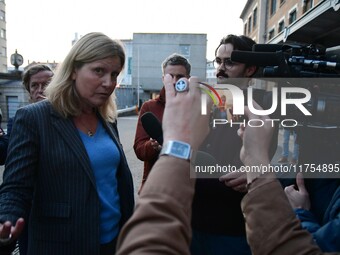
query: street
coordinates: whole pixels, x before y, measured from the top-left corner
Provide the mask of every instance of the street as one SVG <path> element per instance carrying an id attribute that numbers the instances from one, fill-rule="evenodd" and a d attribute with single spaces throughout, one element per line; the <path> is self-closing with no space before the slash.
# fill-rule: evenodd
<path id="1" fill-rule="evenodd" d="M 138 159 L 135 154 L 133 147 L 138 116 L 131 116 L 127 117 L 118 117 L 118 128 L 121 144 L 122 142 L 123 147 L 129 166 L 132 173 L 134 184 L 135 198 L 137 198 L 137 192 L 140 185 L 142 179 L 143 169 L 143 162 Z"/>

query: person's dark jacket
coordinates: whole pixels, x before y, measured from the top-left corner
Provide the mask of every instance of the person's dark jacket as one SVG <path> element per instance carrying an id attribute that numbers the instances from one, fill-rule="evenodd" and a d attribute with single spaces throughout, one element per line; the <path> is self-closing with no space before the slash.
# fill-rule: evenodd
<path id="1" fill-rule="evenodd" d="M 0 137 L 0 165 L 4 165 L 6 160 L 7 154 L 8 140 L 9 140 L 7 135 L 3 135 L 1 136 Z"/>
<path id="2" fill-rule="evenodd" d="M 18 218 L 30 214 L 28 234 L 28 255 L 61 255 L 68 255 L 79 254 L 88 255 L 99 254 L 100 244 L 100 203 L 97 191 L 95 177 L 84 145 L 75 126 L 70 118 L 64 118 L 54 110 L 48 101 L 43 101 L 22 108 L 17 111 L 10 140 L 6 165 L 3 177 L 3 182 L 0 188 L 0 223 L 8 220 L 15 223 Z M 134 207 L 134 198 L 132 177 L 117 133 L 115 123 L 108 123 L 101 118 L 104 127 L 118 147 L 121 159 L 117 171 L 118 191 L 120 198 L 121 220 L 120 225 L 122 226 L 132 214 Z"/>
<path id="3" fill-rule="evenodd" d="M 312 206 L 311 210 L 295 209 L 295 213 L 300 220 L 302 228 L 307 229 L 313 236 L 313 238 L 323 252 L 340 252 L 340 191 L 339 180 L 328 181 L 326 180 L 312 180 L 315 184 L 317 181 L 320 199 L 313 199 L 312 202 Z M 311 191 L 311 196 L 313 197 L 313 192 Z M 325 204 L 326 200 L 330 203 Z M 334 192 L 334 187 L 337 190 Z M 321 209 L 324 208 L 323 211 Z M 322 211 L 322 213 L 318 212 Z"/>
<path id="4" fill-rule="evenodd" d="M 144 169 L 141 187 L 140 186 L 139 192 L 140 192 L 153 166 L 158 158 L 159 152 L 154 149 L 151 144 L 150 137 L 144 129 L 141 121 L 141 117 L 144 113 L 148 112 L 152 112 L 156 116 L 161 124 L 163 116 L 165 105 L 165 88 L 163 87 L 161 91 L 159 96 L 144 103 L 141 108 L 137 125 L 134 143 L 133 147 L 136 155 L 138 159 L 144 161 Z"/>

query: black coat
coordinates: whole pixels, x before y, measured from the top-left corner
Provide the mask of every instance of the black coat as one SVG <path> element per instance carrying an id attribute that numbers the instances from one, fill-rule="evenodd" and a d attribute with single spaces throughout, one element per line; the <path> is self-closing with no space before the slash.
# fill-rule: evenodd
<path id="1" fill-rule="evenodd" d="M 28 254 L 43 255 L 99 254 L 100 242 L 100 202 L 98 197 L 95 179 L 86 150 L 82 142 L 78 132 L 71 119 L 65 119 L 56 112 L 48 101 L 43 101 L 22 108 L 17 111 L 11 135 L 5 172 L 3 178 L 3 183 L 0 187 L 0 221 L 10 220 L 14 223 L 19 218 L 30 214 L 28 234 Z M 101 119 L 105 128 L 119 149 L 121 158 L 117 173 L 118 189 L 121 205 L 121 225 L 123 225 L 132 214 L 134 206 L 133 184 L 131 174 L 118 135 L 115 123 L 108 123 Z"/>

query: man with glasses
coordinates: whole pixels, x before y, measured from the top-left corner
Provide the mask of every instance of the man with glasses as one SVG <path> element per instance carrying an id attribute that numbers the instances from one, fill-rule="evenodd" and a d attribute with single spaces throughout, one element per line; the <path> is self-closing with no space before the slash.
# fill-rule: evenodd
<path id="1" fill-rule="evenodd" d="M 191 247 L 191 254 L 196 255 L 212 254 L 217 255 L 221 254 L 226 255 L 250 255 L 251 252 L 246 240 L 245 224 L 240 205 L 242 199 L 246 191 L 246 179 L 240 182 L 236 175 L 234 180 L 226 183 L 229 187 L 217 179 L 197 179 L 192 211 L 192 221 L 193 235 Z M 228 35 L 221 40 L 215 52 L 215 58 L 214 63 L 216 70 L 217 83 L 231 83 L 231 80 L 238 80 L 236 85 L 243 89 L 247 88 L 248 82 L 257 70 L 257 67 L 231 61 L 231 54 L 233 50 L 250 51 L 255 42 L 249 38 L 245 36 Z M 242 141 L 237 134 L 238 125 L 228 126 L 224 125 L 212 130 L 201 149 L 214 157 L 219 165 L 227 166 L 231 165 L 239 168 L 242 164 L 240 157 L 240 152 L 242 145 Z M 245 78 L 243 79 L 230 79 L 232 78 Z"/>
<path id="2" fill-rule="evenodd" d="M 233 50 L 247 51 L 251 51 L 252 47 L 255 43 L 253 40 L 245 36 L 228 35 L 221 40 L 219 45 L 215 51 L 215 55 L 214 64 L 216 71 L 217 83 L 228 83 L 228 78 L 242 78 L 251 77 L 256 73 L 257 67 L 253 65 L 249 65 L 242 63 L 233 62 L 231 59 L 231 54 Z M 243 89 L 247 87 L 247 84 L 243 84 L 240 88 Z M 243 79 L 246 81 L 248 79 Z"/>

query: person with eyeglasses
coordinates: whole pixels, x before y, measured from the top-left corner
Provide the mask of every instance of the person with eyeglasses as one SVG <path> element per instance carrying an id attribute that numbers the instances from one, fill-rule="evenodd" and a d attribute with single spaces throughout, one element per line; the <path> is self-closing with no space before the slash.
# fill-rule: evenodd
<path id="1" fill-rule="evenodd" d="M 226 182 L 228 185 L 236 181 L 237 185 L 233 185 L 227 186 L 216 178 L 197 178 L 193 202 L 192 215 L 192 222 L 193 236 L 191 246 L 191 255 L 197 255 L 212 254 L 217 255 L 221 254 L 226 255 L 250 255 L 251 251 L 247 243 L 244 220 L 240 205 L 243 197 L 246 191 L 246 177 L 235 175 L 230 176 L 233 182 Z M 229 35 L 221 39 L 220 43 L 215 51 L 214 65 L 216 69 L 216 77 L 218 83 L 231 83 L 236 85 L 243 89 L 247 88 L 250 78 L 258 71 L 256 66 L 231 61 L 231 54 L 233 50 L 251 51 L 255 41 L 245 36 Z M 242 141 L 237 134 L 238 125 L 229 126 L 225 125 L 212 129 L 202 146 L 200 150 L 208 153 L 215 158 L 217 164 L 225 166 L 234 166 L 238 169 L 242 164 L 240 157 L 240 152 L 242 145 Z"/>
<path id="2" fill-rule="evenodd" d="M 226 82 L 228 78 L 247 78 L 251 77 L 255 74 L 257 70 L 257 66 L 241 63 L 235 62 L 231 60 L 231 54 L 233 50 L 248 51 L 252 51 L 252 47 L 256 42 L 248 37 L 243 35 L 239 36 L 235 35 L 229 35 L 221 39 L 219 46 L 215 49 L 215 58 L 213 62 L 216 69 L 216 74 L 217 82 L 222 84 Z M 243 84 L 242 88 L 246 88 L 248 84 Z"/>

